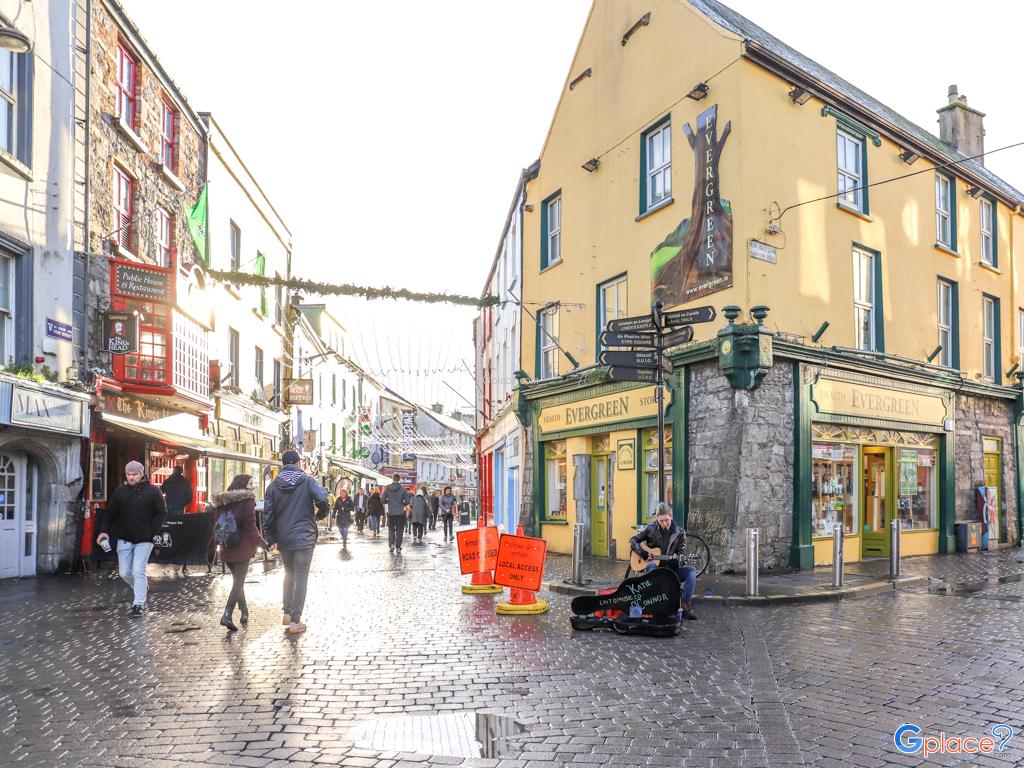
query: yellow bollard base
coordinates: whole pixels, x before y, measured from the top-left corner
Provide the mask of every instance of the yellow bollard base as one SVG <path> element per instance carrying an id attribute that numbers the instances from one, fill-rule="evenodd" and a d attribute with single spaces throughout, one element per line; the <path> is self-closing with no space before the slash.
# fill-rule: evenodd
<path id="1" fill-rule="evenodd" d="M 463 594 L 498 594 L 504 591 L 503 587 L 495 584 L 485 585 L 479 585 L 467 584 L 462 586 L 462 590 Z"/>
<path id="2" fill-rule="evenodd" d="M 507 601 L 502 601 L 497 604 L 496 611 L 497 615 L 538 615 L 547 612 L 549 608 L 547 601 L 538 597 L 535 603 L 527 605 L 519 605 L 513 604 Z"/>

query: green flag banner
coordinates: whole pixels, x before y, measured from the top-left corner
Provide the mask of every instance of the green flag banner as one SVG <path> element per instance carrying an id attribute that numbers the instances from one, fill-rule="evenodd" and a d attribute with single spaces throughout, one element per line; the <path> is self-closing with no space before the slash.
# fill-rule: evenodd
<path id="1" fill-rule="evenodd" d="M 265 256 L 261 253 L 257 253 L 255 264 L 255 274 L 262 277 L 266 275 L 266 261 Z M 260 311 L 263 317 L 268 317 L 269 313 L 266 287 L 260 287 Z"/>
<path id="2" fill-rule="evenodd" d="M 191 209 L 183 203 L 188 228 L 195 244 L 199 255 L 204 264 L 209 264 L 207 254 L 208 190 L 208 185 L 204 185 L 196 203 Z"/>

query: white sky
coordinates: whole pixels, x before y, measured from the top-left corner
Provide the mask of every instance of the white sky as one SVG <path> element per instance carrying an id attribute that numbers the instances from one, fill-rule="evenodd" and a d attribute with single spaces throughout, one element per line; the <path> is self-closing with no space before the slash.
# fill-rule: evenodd
<path id="1" fill-rule="evenodd" d="M 521 170 L 538 156 L 591 0 L 395 0 L 364 3 L 318 1 L 292 4 L 284 14 L 280 3 L 261 0 L 175 0 L 173 6 L 154 0 L 121 0 L 125 8 L 195 109 L 213 112 L 295 234 L 293 270 L 297 277 L 479 295 Z M 788 0 L 732 0 L 729 6 L 927 129 L 937 133 L 935 109 L 946 103 L 947 85 L 957 83 L 972 105 L 986 113 L 987 150 L 1024 140 L 1024 100 L 1018 99 L 1014 75 L 1024 4 L 992 1 L 860 0 L 856 6 Z M 473 384 L 460 359 L 472 366 L 471 322 L 475 310 L 448 305 L 327 299 L 351 333 L 356 358 L 399 392 L 421 402 L 467 407 L 442 381 L 472 399 Z M 1020 189 L 1024 187 L 1024 147 L 994 155 L 986 164 Z"/>

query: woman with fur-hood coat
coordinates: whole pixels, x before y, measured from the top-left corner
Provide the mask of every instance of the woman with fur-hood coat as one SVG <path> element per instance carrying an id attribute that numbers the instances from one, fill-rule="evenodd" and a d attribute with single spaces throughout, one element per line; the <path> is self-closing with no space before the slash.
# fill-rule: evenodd
<path id="1" fill-rule="evenodd" d="M 233 514 L 241 537 L 237 544 L 226 548 L 221 553 L 222 562 L 231 570 L 233 583 L 220 624 L 230 631 L 238 631 L 232 619 L 236 604 L 240 609 L 240 624 L 247 625 L 249 616 L 244 590 L 244 585 L 250 560 L 254 557 L 258 549 L 268 547 L 256 524 L 254 484 L 251 476 L 243 474 L 235 477 L 227 491 L 215 495 L 213 500 L 217 514 L 230 510 Z"/>

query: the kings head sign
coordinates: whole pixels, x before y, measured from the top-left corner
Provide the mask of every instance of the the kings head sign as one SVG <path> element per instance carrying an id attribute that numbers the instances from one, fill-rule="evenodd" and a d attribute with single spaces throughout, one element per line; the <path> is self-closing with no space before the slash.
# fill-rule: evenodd
<path id="1" fill-rule="evenodd" d="M 115 354 L 124 354 L 138 351 L 139 324 L 137 311 L 109 311 L 102 314 L 102 335 L 101 350 Z"/>
<path id="2" fill-rule="evenodd" d="M 730 202 L 721 198 L 719 168 L 721 153 L 731 131 L 731 122 L 727 123 L 719 136 L 717 128 L 717 105 L 713 105 L 696 118 L 696 133 L 687 122 L 682 128 L 694 153 L 695 173 L 691 215 L 679 224 L 652 253 L 652 298 L 663 301 L 667 307 L 679 305 L 732 286 L 732 254 L 733 222 Z"/>

